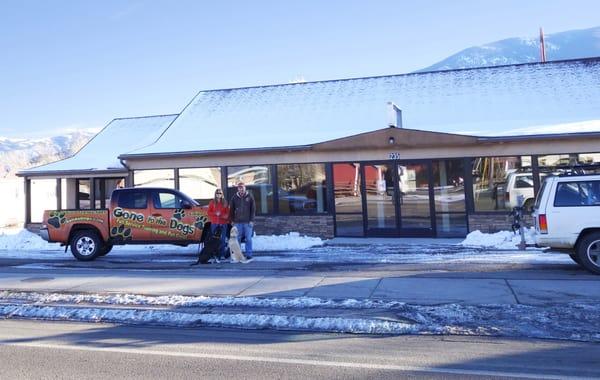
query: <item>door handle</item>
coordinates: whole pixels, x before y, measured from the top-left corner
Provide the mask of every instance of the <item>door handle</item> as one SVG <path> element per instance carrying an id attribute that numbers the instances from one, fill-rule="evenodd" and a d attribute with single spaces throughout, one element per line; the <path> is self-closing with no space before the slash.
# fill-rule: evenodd
<path id="1" fill-rule="evenodd" d="M 162 214 L 156 213 L 155 213 L 150 216 L 157 217 L 162 217 Z"/>

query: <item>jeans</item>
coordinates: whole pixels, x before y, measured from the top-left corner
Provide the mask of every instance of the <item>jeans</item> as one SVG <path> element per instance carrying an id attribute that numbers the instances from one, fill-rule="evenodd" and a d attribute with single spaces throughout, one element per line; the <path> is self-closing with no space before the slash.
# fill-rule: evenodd
<path id="1" fill-rule="evenodd" d="M 229 227 L 225 224 L 212 224 L 211 222 L 210 230 L 212 236 L 217 228 L 217 227 L 221 227 L 221 243 L 219 249 L 219 258 L 224 258 L 225 254 L 226 242 L 227 228 Z"/>
<path id="2" fill-rule="evenodd" d="M 253 227 L 248 223 L 234 223 L 238 231 L 237 241 L 241 243 L 242 235 L 245 239 L 245 255 L 248 259 L 252 257 L 252 243 Z"/>

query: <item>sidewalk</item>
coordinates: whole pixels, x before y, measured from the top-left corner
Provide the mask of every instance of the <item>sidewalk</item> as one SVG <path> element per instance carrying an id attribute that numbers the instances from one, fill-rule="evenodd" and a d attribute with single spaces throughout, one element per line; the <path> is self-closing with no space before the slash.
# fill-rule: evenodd
<path id="1" fill-rule="evenodd" d="M 515 304 L 538 305 L 575 303 L 600 303 L 600 277 L 582 274 L 573 279 L 564 274 L 553 276 L 551 272 L 545 276 L 532 276 L 526 271 L 520 276 L 511 271 L 504 276 L 500 273 L 462 273 L 409 272 L 387 273 L 374 271 L 350 272 L 315 272 L 304 270 L 250 270 L 246 267 L 242 269 L 205 269 L 178 271 L 136 271 L 114 270 L 110 272 L 80 269 L 33 271 L 4 268 L 0 271 L 0 290 L 48 292 L 91 293 L 119 293 L 151 295 L 223 296 L 244 297 L 248 296 L 269 298 L 292 297 L 314 297 L 332 299 L 389 300 L 419 305 L 428 305 L 454 303 L 467 305 L 488 304 Z"/>

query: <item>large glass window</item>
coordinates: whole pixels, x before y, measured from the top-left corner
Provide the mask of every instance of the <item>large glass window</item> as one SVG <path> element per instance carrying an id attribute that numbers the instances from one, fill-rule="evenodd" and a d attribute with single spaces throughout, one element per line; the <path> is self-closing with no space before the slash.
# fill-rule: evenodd
<path id="1" fill-rule="evenodd" d="M 138 170 L 134 171 L 134 187 L 152 187 L 175 188 L 174 173 L 174 169 L 161 169 L 159 170 Z"/>
<path id="2" fill-rule="evenodd" d="M 539 182 L 543 182 L 544 176 L 551 175 L 557 175 L 562 173 L 574 171 L 581 174 L 596 174 L 600 173 L 600 153 L 578 153 L 576 154 L 570 154 L 548 155 L 538 156 L 538 165 L 541 177 Z"/>
<path id="3" fill-rule="evenodd" d="M 341 236 L 364 236 L 362 206 L 361 183 L 361 175 L 360 164 L 356 163 L 337 163 L 333 165 L 333 180 L 335 208 L 336 235 Z"/>
<path id="4" fill-rule="evenodd" d="M 78 179 L 77 182 L 77 209 L 91 209 L 90 186 L 90 181 L 86 180 Z"/>
<path id="5" fill-rule="evenodd" d="M 221 169 L 217 167 L 215 168 L 197 168 L 179 169 L 179 190 L 193 199 L 204 205 L 213 199 L 216 188 L 221 188 Z"/>
<path id="6" fill-rule="evenodd" d="M 279 212 L 283 214 L 308 213 L 322 213 L 327 211 L 326 197 L 325 166 L 322 164 L 291 164 L 287 165 L 277 165 L 277 171 L 279 206 Z"/>
<path id="7" fill-rule="evenodd" d="M 467 224 L 465 198 L 464 183 L 464 161 L 461 159 L 453 160 L 441 160 L 432 162 L 433 168 L 434 193 L 437 231 L 437 236 L 464 236 L 467 232 Z"/>
<path id="8" fill-rule="evenodd" d="M 273 207 L 273 198 L 272 179 L 270 167 L 266 166 L 233 166 L 227 168 L 228 178 L 227 176 L 228 196 L 231 197 L 237 190 L 237 183 L 242 182 L 246 185 L 246 189 L 252 194 L 255 200 L 257 213 L 263 214 L 272 213 Z"/>
<path id="9" fill-rule="evenodd" d="M 518 200 L 522 199 L 524 204 L 533 204 L 534 198 L 534 190 L 532 178 L 531 163 L 531 156 L 517 156 L 513 157 L 481 157 L 473 159 L 472 164 L 473 186 L 473 196 L 475 207 L 475 211 L 504 211 L 509 210 L 518 205 Z M 518 183 L 520 187 L 516 187 Z"/>
<path id="10" fill-rule="evenodd" d="M 124 187 L 125 178 L 96 178 L 95 181 L 95 208 L 98 209 L 104 208 L 108 208 L 110 204 L 110 200 L 113 190 Z"/>
<path id="11" fill-rule="evenodd" d="M 56 179 L 36 179 L 31 181 L 31 222 L 36 223 L 42 222 L 43 216 L 43 212 L 46 210 L 53 210 L 57 208 L 57 197 L 56 190 L 57 184 Z"/>

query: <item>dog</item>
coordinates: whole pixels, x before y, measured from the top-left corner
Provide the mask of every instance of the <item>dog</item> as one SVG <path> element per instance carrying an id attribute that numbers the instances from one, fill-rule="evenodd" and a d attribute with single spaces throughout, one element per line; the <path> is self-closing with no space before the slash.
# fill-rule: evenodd
<path id="1" fill-rule="evenodd" d="M 204 244 L 199 254 L 197 262 L 190 265 L 208 264 L 211 259 L 215 259 L 216 262 L 218 262 L 219 251 L 221 246 L 221 240 L 222 228 L 218 226 L 215 230 L 215 232 L 204 239 Z"/>
<path id="2" fill-rule="evenodd" d="M 252 261 L 252 259 L 247 259 L 241 251 L 241 247 L 237 239 L 238 233 L 237 227 L 233 226 L 230 232 L 230 238 L 228 242 L 228 247 L 230 252 L 231 258 L 231 263 L 239 263 L 237 262 L 246 263 Z"/>

